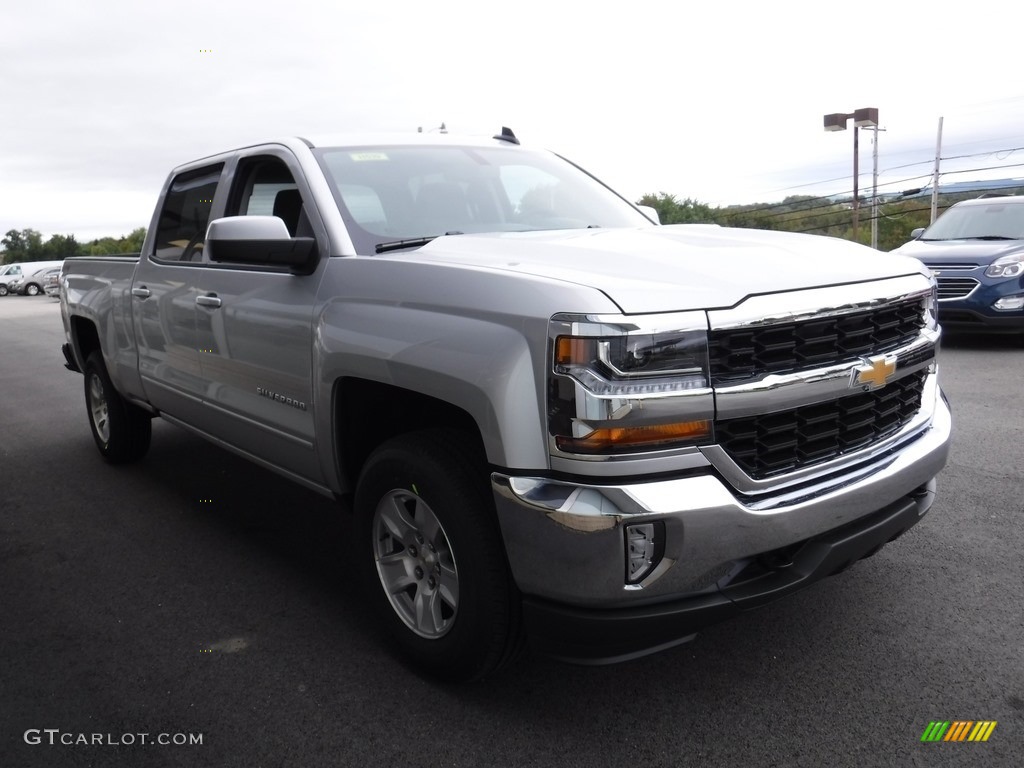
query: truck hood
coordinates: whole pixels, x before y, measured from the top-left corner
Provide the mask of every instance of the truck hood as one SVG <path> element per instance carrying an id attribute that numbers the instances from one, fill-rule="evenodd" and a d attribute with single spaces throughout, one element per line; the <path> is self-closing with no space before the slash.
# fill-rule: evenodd
<path id="1" fill-rule="evenodd" d="M 918 261 L 878 251 L 840 239 L 783 232 L 722 228 L 710 225 L 671 225 L 637 229 L 598 229 L 511 233 L 453 235 L 438 238 L 411 255 L 407 252 L 403 257 L 534 275 L 593 287 L 603 292 L 627 314 L 633 314 L 733 307 L 749 296 L 859 282 L 927 272 Z"/>
<path id="2" fill-rule="evenodd" d="M 908 242 L 890 253 L 916 258 L 925 263 L 939 265 L 943 264 L 968 262 L 986 266 L 999 257 L 1024 251 L 1024 241 L 1016 240 L 993 240 L 959 239 L 928 241 L 916 240 Z"/>

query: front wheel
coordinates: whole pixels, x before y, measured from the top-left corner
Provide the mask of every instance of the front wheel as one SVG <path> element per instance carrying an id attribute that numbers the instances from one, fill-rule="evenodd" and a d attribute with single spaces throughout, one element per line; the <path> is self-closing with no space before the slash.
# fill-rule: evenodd
<path id="1" fill-rule="evenodd" d="M 514 658 L 522 647 L 518 595 L 511 580 L 487 478 L 486 464 L 465 446 L 468 438 L 439 430 L 401 436 L 384 444 L 371 455 L 362 472 L 355 499 L 359 548 L 365 553 L 363 564 L 372 598 L 384 624 L 404 655 L 419 667 L 447 680 L 481 679 Z"/>
<path id="2" fill-rule="evenodd" d="M 145 455 L 149 448 L 151 436 L 151 420 L 148 414 L 125 400 L 114 387 L 105 366 L 101 352 L 97 350 L 89 355 L 84 368 L 85 394 L 90 426 L 95 441 L 102 455 L 108 462 L 116 464 L 133 462 Z"/>
<path id="3" fill-rule="evenodd" d="M 8 295 L 8 288 L 6 284 L 2 283 L 0 283 L 0 296 L 4 296 Z"/>
<path id="4" fill-rule="evenodd" d="M 31 284 L 26 287 L 26 291 L 25 291 L 28 296 L 36 296 L 40 294 L 40 289 L 36 284 Z"/>

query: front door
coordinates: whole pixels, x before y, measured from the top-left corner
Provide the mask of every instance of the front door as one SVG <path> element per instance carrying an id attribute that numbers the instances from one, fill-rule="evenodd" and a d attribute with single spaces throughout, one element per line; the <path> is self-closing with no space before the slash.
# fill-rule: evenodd
<path id="1" fill-rule="evenodd" d="M 211 432 L 244 452 L 315 483 L 324 481 L 314 444 L 313 362 L 313 313 L 323 265 L 323 258 L 316 271 L 305 276 L 277 268 L 206 263 L 199 280 L 196 322 L 200 369 L 204 382 L 205 418 Z M 255 151 L 239 159 L 225 215 L 276 215 L 283 219 L 293 236 L 312 236 L 310 195 L 295 182 L 300 176 L 290 166 L 289 157 L 282 149 Z M 326 255 L 321 236 L 320 253 Z"/>

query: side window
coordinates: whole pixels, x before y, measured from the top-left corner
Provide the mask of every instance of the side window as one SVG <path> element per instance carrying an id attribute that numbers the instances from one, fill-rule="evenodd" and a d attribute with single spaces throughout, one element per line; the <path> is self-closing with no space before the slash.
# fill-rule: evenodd
<path id="1" fill-rule="evenodd" d="M 180 261 L 201 261 L 203 242 L 209 221 L 214 196 L 223 165 L 219 164 L 181 174 L 173 180 L 164 200 L 157 227 L 155 255 L 157 259 Z"/>
<path id="2" fill-rule="evenodd" d="M 292 237 L 312 237 L 313 233 L 301 194 L 291 172 L 285 163 L 277 157 L 262 156 L 241 160 L 235 175 L 236 181 L 226 215 L 254 215 L 275 216 L 283 220 Z"/>

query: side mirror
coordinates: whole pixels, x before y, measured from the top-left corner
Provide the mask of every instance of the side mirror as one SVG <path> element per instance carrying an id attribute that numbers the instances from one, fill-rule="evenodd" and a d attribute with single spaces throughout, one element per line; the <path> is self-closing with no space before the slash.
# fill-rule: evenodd
<path id="1" fill-rule="evenodd" d="M 655 224 L 661 224 L 658 211 L 654 207 L 645 205 L 637 205 L 636 207 Z"/>
<path id="2" fill-rule="evenodd" d="M 919 239 L 924 232 L 926 228 L 924 227 L 920 227 L 912 230 L 910 234 L 911 239 L 915 240 Z"/>
<path id="3" fill-rule="evenodd" d="M 267 266 L 279 266 L 302 272 L 315 262 L 316 242 L 314 238 L 292 238 L 283 220 L 274 216 L 234 216 L 217 219 L 210 222 L 206 235 L 205 248 L 209 261 Z"/>

